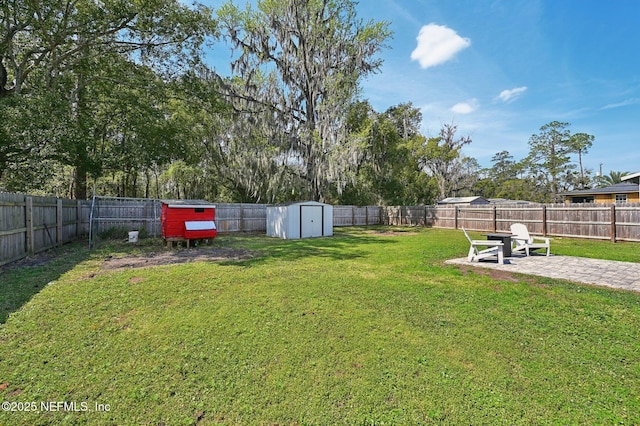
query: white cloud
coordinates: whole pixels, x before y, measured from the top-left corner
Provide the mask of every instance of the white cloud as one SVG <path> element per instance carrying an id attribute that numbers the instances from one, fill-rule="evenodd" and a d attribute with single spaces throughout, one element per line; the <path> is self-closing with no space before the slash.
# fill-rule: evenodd
<path id="1" fill-rule="evenodd" d="M 422 68 L 427 68 L 441 64 L 451 59 L 460 51 L 471 45 L 470 39 L 461 37 L 453 30 L 447 27 L 431 23 L 422 27 L 417 38 L 417 46 L 411 54 L 411 59 L 419 62 Z"/>
<path id="2" fill-rule="evenodd" d="M 618 103 L 608 104 L 601 108 L 603 110 L 613 109 L 623 107 L 640 103 L 640 98 L 631 98 Z"/>
<path id="3" fill-rule="evenodd" d="M 526 85 L 521 87 L 520 87 L 508 90 L 504 90 L 499 94 L 498 99 L 502 100 L 504 102 L 509 102 L 514 100 L 524 93 L 527 89 Z"/>
<path id="4" fill-rule="evenodd" d="M 450 109 L 452 112 L 460 114 L 468 114 L 473 112 L 478 109 L 478 102 L 476 98 L 463 102 L 462 102 L 455 105 Z"/>

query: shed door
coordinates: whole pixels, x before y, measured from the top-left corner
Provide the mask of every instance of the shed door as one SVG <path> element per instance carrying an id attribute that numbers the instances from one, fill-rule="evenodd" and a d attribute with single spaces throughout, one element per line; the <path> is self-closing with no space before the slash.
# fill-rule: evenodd
<path id="1" fill-rule="evenodd" d="M 300 238 L 316 237 L 323 236 L 323 206 L 304 206 L 300 206 Z"/>

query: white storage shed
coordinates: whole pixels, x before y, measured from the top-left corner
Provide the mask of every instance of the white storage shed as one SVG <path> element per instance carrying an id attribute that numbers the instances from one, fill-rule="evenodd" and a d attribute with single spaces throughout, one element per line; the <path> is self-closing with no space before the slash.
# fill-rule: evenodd
<path id="1" fill-rule="evenodd" d="M 266 208 L 267 235 L 273 237 L 277 237 L 285 239 L 295 239 L 326 236 L 333 236 L 333 206 L 331 205 L 312 201 L 298 202 L 282 205 L 270 206 Z"/>

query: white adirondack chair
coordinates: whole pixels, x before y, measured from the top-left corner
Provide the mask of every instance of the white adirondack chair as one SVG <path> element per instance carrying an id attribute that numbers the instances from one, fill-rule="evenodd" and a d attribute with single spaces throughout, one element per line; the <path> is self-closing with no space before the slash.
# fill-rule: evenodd
<path id="1" fill-rule="evenodd" d="M 525 252 L 528 257 L 531 250 L 542 249 L 546 249 L 546 256 L 549 256 L 550 252 L 550 238 L 542 237 L 534 237 L 530 235 L 526 226 L 521 223 L 515 223 L 510 226 L 510 228 L 512 235 L 511 239 L 513 244 L 512 252 Z"/>
<path id="2" fill-rule="evenodd" d="M 499 264 L 504 264 L 504 259 L 503 242 L 494 240 L 472 240 L 466 230 L 462 228 L 463 232 L 470 243 L 470 247 L 468 255 L 468 261 L 478 260 L 493 256 L 497 256 L 497 260 Z M 479 249 L 483 247 L 487 247 L 489 248 Z"/>

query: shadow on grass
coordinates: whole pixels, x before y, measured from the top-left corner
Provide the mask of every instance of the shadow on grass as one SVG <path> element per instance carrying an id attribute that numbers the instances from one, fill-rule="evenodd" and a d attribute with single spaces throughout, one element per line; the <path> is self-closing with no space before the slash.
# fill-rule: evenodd
<path id="1" fill-rule="evenodd" d="M 59 248 L 38 254 L 34 256 L 0 267 L 0 324 L 5 324 L 10 314 L 18 310 L 45 287 L 49 282 L 57 280 L 60 276 L 74 268 L 79 263 L 88 258 L 89 252 L 85 242 L 77 241 Z"/>
<path id="2" fill-rule="evenodd" d="M 140 255 L 151 252 L 165 251 L 160 240 L 149 241 L 141 246 L 131 246 L 120 243 L 106 242 L 97 249 L 90 252 L 85 243 L 80 241 L 69 244 L 57 249 L 0 267 L 0 324 L 4 324 L 10 315 L 20 309 L 49 283 L 57 280 L 64 274 L 90 258 L 92 254 L 99 257 L 115 253 L 122 255 Z M 333 237 L 326 237 L 298 240 L 283 240 L 255 234 L 245 235 L 226 235 L 216 239 L 210 246 L 241 248 L 257 253 L 255 257 L 243 260 L 226 260 L 218 263 L 222 265 L 248 267 L 263 264 L 274 260 L 287 261 L 296 261 L 311 257 L 341 260 L 355 259 L 367 256 L 372 252 L 365 247 L 369 245 L 394 245 L 398 241 L 388 237 L 384 231 L 369 228 L 365 230 L 341 230 L 335 233 Z M 395 231 L 399 235 L 403 232 Z"/>

